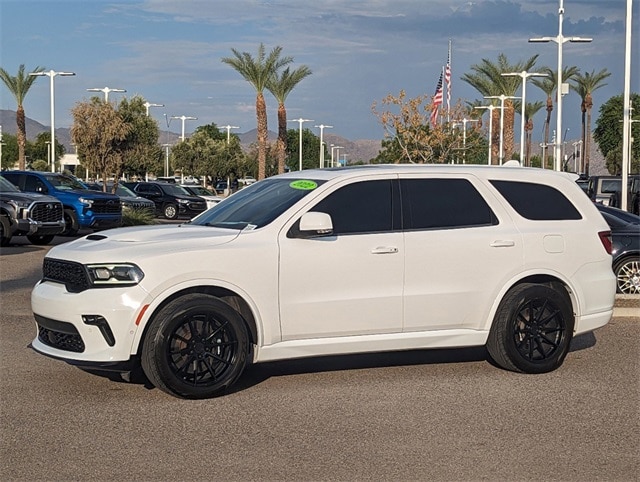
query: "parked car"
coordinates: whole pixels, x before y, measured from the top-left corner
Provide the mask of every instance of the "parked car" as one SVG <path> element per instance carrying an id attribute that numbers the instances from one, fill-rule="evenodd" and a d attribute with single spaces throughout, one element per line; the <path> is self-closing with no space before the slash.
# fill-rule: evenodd
<path id="1" fill-rule="evenodd" d="M 207 205 L 207 209 L 216 206 L 219 202 L 223 200 L 224 198 L 218 196 L 204 187 L 197 185 L 181 185 L 188 193 L 192 195 L 197 196 L 204 199 Z"/>
<path id="2" fill-rule="evenodd" d="M 8 246 L 13 236 L 25 236 L 32 244 L 45 245 L 51 242 L 55 236 L 65 231 L 65 225 L 62 202 L 51 196 L 41 194 L 21 192 L 17 187 L 0 175 L 0 246 Z"/>
<path id="3" fill-rule="evenodd" d="M 120 183 L 118 183 L 115 194 L 120 198 L 123 209 L 149 211 L 155 214 L 155 203 L 148 199 L 140 196 L 127 187 Z M 103 191 L 103 183 L 84 183 L 90 189 L 99 191 Z M 107 192 L 112 192 L 113 188 L 113 183 L 107 183 Z"/>
<path id="4" fill-rule="evenodd" d="M 612 238 L 612 252 L 613 258 L 612 265 L 616 280 L 618 293 L 631 294 L 640 294 L 640 216 L 619 209 L 597 204 L 598 209 L 611 228 Z"/>
<path id="5" fill-rule="evenodd" d="M 167 219 L 176 219 L 179 217 L 186 217 L 191 218 L 206 210 L 207 206 L 205 200 L 199 197 L 191 195 L 183 188 L 176 184 L 159 182 L 139 182 L 135 183 L 123 183 L 140 196 L 149 199 L 155 203 L 156 213 L 163 216 Z"/>
<path id="6" fill-rule="evenodd" d="M 593 176 L 589 178 L 588 185 L 586 192 L 592 201 L 606 205 L 610 205 L 612 197 L 615 193 L 620 191 L 621 187 L 621 176 Z"/>
<path id="7" fill-rule="evenodd" d="M 231 183 L 231 192 L 227 192 L 228 190 L 228 184 L 226 180 L 217 181 L 214 187 L 216 194 L 230 194 L 238 190 L 239 185 L 237 180 L 233 180 Z"/>
<path id="8" fill-rule="evenodd" d="M 549 372 L 562 365 L 573 336 L 600 328 L 612 318 L 616 281 L 611 268 L 610 227 L 568 173 L 510 166 L 448 165 L 370 165 L 338 170 L 304 170 L 267 178 L 241 190 L 188 223 L 116 229 L 54 247 L 43 260 L 43 276 L 32 292 L 31 301 L 38 331 L 31 345 L 37 352 L 78 365 L 127 369 L 140 365 L 152 384 L 168 393 L 184 398 L 204 398 L 221 394 L 238 379 L 248 363 L 339 354 L 485 345 L 494 362 L 505 369 L 529 373 Z"/>
<path id="9" fill-rule="evenodd" d="M 65 225 L 64 235 L 70 236 L 74 235 L 82 228 L 98 230 L 120 226 L 122 221 L 122 209 L 119 197 L 109 193 L 101 193 L 90 190 L 81 182 L 75 178 L 64 174 L 35 171 L 4 171 L 3 176 L 22 191 L 46 194 L 56 198 L 63 204 Z"/>

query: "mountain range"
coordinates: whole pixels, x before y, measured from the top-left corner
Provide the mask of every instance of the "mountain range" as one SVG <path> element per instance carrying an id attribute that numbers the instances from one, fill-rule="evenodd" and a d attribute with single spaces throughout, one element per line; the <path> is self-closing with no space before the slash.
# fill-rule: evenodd
<path id="1" fill-rule="evenodd" d="M 347 162 L 366 161 L 376 157 L 381 146 L 381 140 L 360 139 L 352 141 L 338 135 L 325 133 L 323 139 L 327 146 L 333 144 L 341 147 L 340 156 L 346 155 Z M 17 130 L 16 119 L 16 112 L 11 110 L 0 110 L 0 125 L 4 134 L 16 135 Z M 28 141 L 33 141 L 41 133 L 50 131 L 50 126 L 47 126 L 27 117 L 25 121 Z M 58 127 L 55 131 L 56 140 L 65 146 L 67 154 L 75 152 L 71 141 L 70 128 Z M 257 128 L 246 132 L 237 134 L 244 149 L 248 149 L 252 143 L 257 142 Z M 159 141 L 164 144 L 176 144 L 179 140 L 181 135 L 168 131 L 160 130 L 159 135 Z M 277 133 L 269 131 L 268 138 L 271 142 L 277 140 Z"/>

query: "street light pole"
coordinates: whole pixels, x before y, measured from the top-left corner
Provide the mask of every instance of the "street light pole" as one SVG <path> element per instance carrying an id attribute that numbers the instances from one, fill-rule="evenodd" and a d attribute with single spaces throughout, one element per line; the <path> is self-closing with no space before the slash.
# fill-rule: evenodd
<path id="1" fill-rule="evenodd" d="M 466 127 L 467 123 L 472 122 L 477 122 L 480 120 L 476 119 L 472 119 L 462 118 L 461 122 L 463 126 L 463 164 L 466 164 Z M 453 124 L 454 128 L 455 126 L 460 124 L 460 122 L 454 122 Z"/>
<path id="2" fill-rule="evenodd" d="M 186 140 L 185 139 L 185 121 L 188 120 L 197 120 L 197 117 L 192 117 L 181 115 L 183 116 L 171 116 L 171 119 L 179 119 L 182 121 L 181 140 L 182 141 Z"/>
<path id="3" fill-rule="evenodd" d="M 222 128 L 225 128 L 227 132 L 227 145 L 231 144 L 230 143 L 230 130 L 233 129 L 238 129 L 241 127 L 237 126 L 225 125 L 227 126 L 222 126 Z"/>
<path id="4" fill-rule="evenodd" d="M 86 89 L 87 91 L 92 92 L 103 92 L 104 94 L 104 99 L 105 103 L 108 102 L 108 96 L 110 92 L 115 92 L 119 93 L 126 92 L 126 90 L 124 89 L 112 89 L 108 87 L 105 87 L 101 89 L 99 88 L 92 88 Z"/>
<path id="5" fill-rule="evenodd" d="M 339 150 L 345 148 L 341 146 L 335 146 L 336 151 L 337 165 L 340 166 L 340 159 Z"/>
<path id="6" fill-rule="evenodd" d="M 149 113 L 150 107 L 164 107 L 164 104 L 149 103 L 148 101 L 143 104 L 145 106 L 146 112 L 146 116 L 149 116 Z"/>
<path id="7" fill-rule="evenodd" d="M 548 74 L 542 73 L 531 73 L 524 70 L 520 72 L 516 72 L 502 73 L 501 75 L 506 77 L 511 76 L 518 76 L 522 78 L 521 113 L 520 145 L 520 163 L 524 166 L 524 143 L 525 121 L 526 93 L 526 79 L 530 77 L 548 77 Z"/>
<path id="8" fill-rule="evenodd" d="M 320 124 L 320 125 L 313 126 L 316 127 L 320 129 L 320 153 L 319 157 L 320 163 L 320 168 L 325 168 L 324 149 L 323 132 L 324 128 L 333 128 L 333 126 Z"/>
<path id="9" fill-rule="evenodd" d="M 57 76 L 75 76 L 75 72 L 58 72 L 51 70 L 48 72 L 33 72 L 28 75 L 35 76 L 46 76 L 50 77 L 50 102 L 51 124 L 51 139 L 50 139 L 52 148 L 51 165 L 51 172 L 55 172 L 55 112 L 54 89 L 54 78 Z"/>
<path id="10" fill-rule="evenodd" d="M 164 176 L 168 178 L 169 164 L 169 149 L 171 145 L 172 144 L 162 144 L 162 147 L 165 147 L 165 165 Z"/>
<path id="11" fill-rule="evenodd" d="M 478 106 L 474 109 L 485 109 L 489 110 L 489 128 L 488 157 L 488 165 L 492 164 L 492 127 L 493 110 L 497 109 L 501 109 L 501 107 L 491 104 L 487 106 Z"/>
<path id="12" fill-rule="evenodd" d="M 541 43 L 556 42 L 558 46 L 557 84 L 556 86 L 557 104 L 557 109 L 556 130 L 558 134 L 562 133 L 562 95 L 569 92 L 567 88 L 566 92 L 562 80 L 563 52 L 562 47 L 565 42 L 579 42 L 584 43 L 593 41 L 591 38 L 581 37 L 564 37 L 562 33 L 563 27 L 563 19 L 564 13 L 563 0 L 559 0 L 559 24 L 558 35 L 555 37 L 542 37 L 529 39 L 529 42 L 536 43 Z M 558 171 L 561 170 L 561 143 L 557 142 L 554 151 L 554 169 Z"/>
<path id="13" fill-rule="evenodd" d="M 515 99 L 520 98 L 515 96 L 506 96 L 502 94 L 498 96 L 486 96 L 483 98 L 490 99 L 500 99 L 501 103 L 500 110 L 501 108 L 500 117 L 500 125 L 499 148 L 499 165 L 503 164 L 504 153 L 503 144 L 504 117 L 504 101 L 507 99 Z"/>
<path id="14" fill-rule="evenodd" d="M 313 120 L 300 118 L 298 119 L 294 119 L 289 122 L 298 122 L 299 124 L 299 169 L 301 172 L 302 168 L 302 127 L 304 122 L 313 122 Z"/>

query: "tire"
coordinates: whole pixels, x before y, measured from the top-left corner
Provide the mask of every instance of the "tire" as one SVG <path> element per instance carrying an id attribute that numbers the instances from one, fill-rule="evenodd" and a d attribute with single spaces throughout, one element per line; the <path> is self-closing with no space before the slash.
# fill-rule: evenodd
<path id="1" fill-rule="evenodd" d="M 11 230 L 9 220 L 4 214 L 0 218 L 0 246 L 9 246 L 12 235 L 11 237 Z"/>
<path id="2" fill-rule="evenodd" d="M 163 210 L 163 214 L 166 219 L 175 220 L 178 216 L 178 209 L 176 205 L 174 204 L 168 204 L 164 206 Z"/>
<path id="3" fill-rule="evenodd" d="M 79 227 L 76 215 L 73 209 L 65 209 L 64 212 L 65 230 L 60 234 L 63 236 L 74 236 L 79 232 Z"/>
<path id="4" fill-rule="evenodd" d="M 46 245 L 50 243 L 54 238 L 56 236 L 52 235 L 40 235 L 34 234 L 36 235 L 28 235 L 27 238 L 33 245 Z"/>
<path id="5" fill-rule="evenodd" d="M 152 320 L 143 341 L 141 360 L 143 370 L 150 382 L 158 388 L 174 396 L 192 399 L 202 399 L 220 395 L 239 378 L 245 367 L 249 350 L 249 344 L 246 326 L 239 314 L 227 304 L 215 297 L 203 294 L 188 294 L 174 300 L 162 309 Z"/>
<path id="6" fill-rule="evenodd" d="M 552 371 L 561 365 L 568 351 L 574 328 L 574 318 L 571 305 L 567 297 L 556 290 L 545 285 L 523 283 L 512 288 L 505 296 L 497 310 L 487 343 L 487 349 L 494 362 L 505 369 L 518 372 L 531 373 L 544 373 Z"/>
<path id="7" fill-rule="evenodd" d="M 640 294 L 640 258 L 636 257 L 628 257 L 617 262 L 613 269 L 616 277 L 616 289 L 618 293 L 627 294 Z"/>

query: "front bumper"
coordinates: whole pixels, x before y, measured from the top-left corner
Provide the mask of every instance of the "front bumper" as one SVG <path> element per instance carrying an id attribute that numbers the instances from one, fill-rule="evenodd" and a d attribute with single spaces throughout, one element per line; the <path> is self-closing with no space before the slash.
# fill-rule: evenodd
<path id="1" fill-rule="evenodd" d="M 83 362 L 78 364 L 112 363 L 127 361 L 136 350 L 132 343 L 139 328 L 135 323 L 141 307 L 150 302 L 147 294 L 140 286 L 117 288 L 91 289 L 78 293 L 69 293 L 63 285 L 52 282 L 42 281 L 37 284 L 32 292 L 31 299 L 32 310 L 36 319 L 37 335 L 32 344 L 33 349 L 45 355 L 70 361 Z"/>

